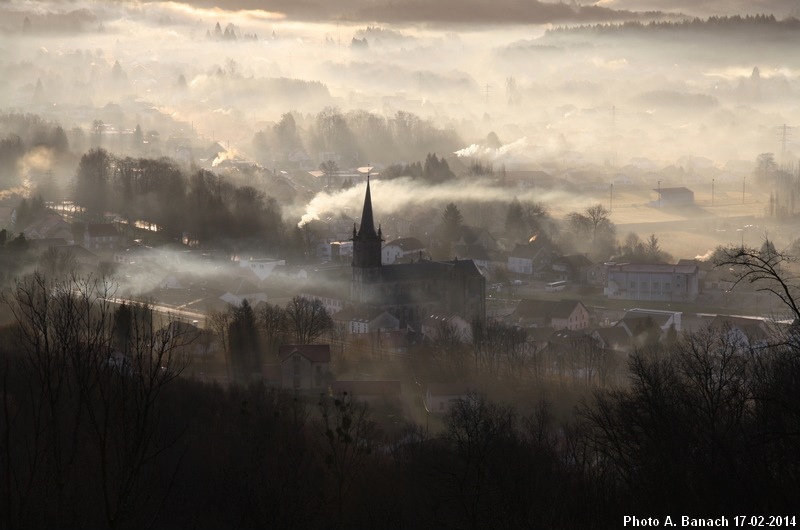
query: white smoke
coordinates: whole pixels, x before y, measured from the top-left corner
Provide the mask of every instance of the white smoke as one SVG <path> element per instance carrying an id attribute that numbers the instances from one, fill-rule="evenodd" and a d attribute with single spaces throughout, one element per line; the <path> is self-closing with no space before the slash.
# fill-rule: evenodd
<path id="1" fill-rule="evenodd" d="M 460 179 L 437 185 L 424 184 L 410 178 L 399 178 L 391 180 L 372 180 L 370 185 L 374 211 L 376 216 L 397 214 L 419 206 L 436 206 L 452 202 L 459 204 L 472 201 L 493 202 L 510 202 L 516 198 L 520 201 L 543 202 L 553 213 L 561 213 L 586 207 L 596 202 L 590 198 L 577 196 L 567 192 L 558 190 L 545 190 L 537 188 L 519 188 L 501 187 L 489 181 L 471 181 L 468 186 Z M 365 187 L 361 185 L 333 193 L 320 192 L 309 202 L 301 212 L 288 212 L 301 219 L 297 226 L 301 227 L 311 221 L 319 219 L 322 214 L 333 214 L 347 211 L 359 213 L 364 199 Z"/>
<path id="2" fill-rule="evenodd" d="M 477 158 L 485 160 L 494 161 L 505 157 L 523 153 L 526 150 L 530 148 L 527 137 L 523 137 L 515 141 L 497 148 L 493 148 L 477 144 L 473 144 L 463 149 L 456 151 L 455 155 L 461 158 Z"/>

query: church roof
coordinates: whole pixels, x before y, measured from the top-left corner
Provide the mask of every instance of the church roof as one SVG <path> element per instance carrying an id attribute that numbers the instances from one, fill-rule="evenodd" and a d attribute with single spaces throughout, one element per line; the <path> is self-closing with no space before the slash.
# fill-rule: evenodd
<path id="1" fill-rule="evenodd" d="M 379 236 L 375 229 L 373 213 L 372 208 L 370 187 L 369 178 L 368 179 L 364 203 L 362 211 L 361 222 L 357 235 L 358 239 L 379 239 Z"/>

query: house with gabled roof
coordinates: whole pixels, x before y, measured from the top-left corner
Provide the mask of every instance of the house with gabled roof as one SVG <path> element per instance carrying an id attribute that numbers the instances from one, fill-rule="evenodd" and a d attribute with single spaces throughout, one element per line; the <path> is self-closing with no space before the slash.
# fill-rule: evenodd
<path id="1" fill-rule="evenodd" d="M 694 192 L 686 187 L 659 187 L 661 188 L 651 190 L 657 193 L 657 198 L 649 204 L 652 206 L 660 208 L 678 206 L 689 206 L 694 204 Z"/>
<path id="2" fill-rule="evenodd" d="M 594 263 L 583 254 L 574 254 L 559 257 L 553 260 L 553 271 L 562 279 L 582 283 L 589 283 L 589 274 L 593 267 Z"/>
<path id="3" fill-rule="evenodd" d="M 726 333 L 728 337 L 736 343 L 749 347 L 764 347 L 768 345 L 771 338 L 775 338 L 775 329 L 771 329 L 769 324 L 760 318 L 741 317 L 728 315 L 716 315 L 710 324 L 710 328 Z"/>
<path id="4" fill-rule="evenodd" d="M 393 240 L 388 243 L 382 248 L 381 255 L 381 260 L 383 265 L 387 265 L 392 264 L 406 257 L 421 259 L 428 256 L 426 247 L 419 239 L 411 237 L 406 237 Z"/>
<path id="5" fill-rule="evenodd" d="M 511 324 L 525 328 L 537 328 L 550 327 L 557 331 L 563 329 L 578 330 L 587 328 L 590 320 L 590 313 L 588 309 L 582 302 L 574 300 L 538 300 L 524 299 L 519 302 L 516 309 L 505 319 Z"/>
<path id="6" fill-rule="evenodd" d="M 22 232 L 27 240 L 45 239 L 49 239 L 53 240 L 58 239 L 62 240 L 66 244 L 72 244 L 74 239 L 71 225 L 65 221 L 61 215 L 52 211 L 48 211 L 47 213 L 25 227 Z"/>
<path id="7" fill-rule="evenodd" d="M 603 349 L 618 352 L 628 352 L 632 346 L 631 336 L 625 327 L 621 326 L 612 326 L 608 327 L 598 328 L 592 331 L 591 335 Z"/>
<path id="8" fill-rule="evenodd" d="M 635 308 L 627 311 L 623 317 L 615 325 L 624 328 L 631 337 L 635 336 L 652 326 L 657 327 L 662 335 L 666 333 L 671 327 L 677 332 L 682 331 L 682 313 L 664 310 L 644 309 Z"/>
<path id="9" fill-rule="evenodd" d="M 116 248 L 122 240 L 122 236 L 117 230 L 113 223 L 91 223 L 86 225 L 84 233 L 84 247 L 92 251 L 103 250 L 112 250 Z"/>
<path id="10" fill-rule="evenodd" d="M 526 275 L 531 275 L 538 278 L 551 272 L 551 267 L 554 257 L 554 252 L 549 244 L 540 240 L 536 240 L 525 245 L 517 244 L 513 250 L 509 253 L 507 260 L 507 267 L 509 272 Z"/>
<path id="11" fill-rule="evenodd" d="M 390 331 L 399 329 L 399 320 L 385 310 L 380 308 L 361 305 L 356 306 L 350 306 L 334 314 L 332 318 L 342 331 L 352 334 L 359 334 L 372 333 L 382 331 Z"/>
<path id="12" fill-rule="evenodd" d="M 287 389 L 302 390 L 323 390 L 327 388 L 332 376 L 330 370 L 331 356 L 329 344 L 314 344 L 312 345 L 283 345 L 279 347 L 278 356 L 281 365 L 282 381 L 282 387 Z"/>

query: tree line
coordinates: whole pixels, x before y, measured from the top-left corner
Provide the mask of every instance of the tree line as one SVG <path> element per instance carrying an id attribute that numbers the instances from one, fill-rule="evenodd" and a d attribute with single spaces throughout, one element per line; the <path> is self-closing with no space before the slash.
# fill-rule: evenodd
<path id="1" fill-rule="evenodd" d="M 245 299 L 240 305 L 229 305 L 227 310 L 214 312 L 209 317 L 209 322 L 223 348 L 230 376 L 241 382 L 251 381 L 254 373 L 260 377 L 262 364 L 275 364 L 278 360 L 277 356 L 279 347 L 283 344 L 312 344 L 317 342 L 334 329 L 333 320 L 318 298 L 312 300 L 299 296 L 295 296 L 283 307 L 266 303 L 260 303 L 254 307 Z"/>
<path id="2" fill-rule="evenodd" d="M 130 223 L 140 220 L 155 224 L 166 238 L 204 245 L 230 245 L 235 241 L 239 248 L 273 250 L 286 244 L 292 234 L 283 223 L 280 208 L 275 200 L 250 186 L 238 186 L 209 171 L 198 169 L 188 174 L 171 159 L 119 158 L 102 149 L 92 149 L 82 156 L 77 170 L 73 196 L 75 204 L 83 208 L 90 218 L 102 219 L 106 211 L 117 212 Z"/>
<path id="3" fill-rule="evenodd" d="M 289 163 L 300 152 L 314 156 L 318 153 L 335 153 L 343 165 L 352 165 L 374 163 L 392 163 L 398 160 L 420 160 L 432 151 L 441 152 L 453 152 L 459 147 L 460 140 L 452 129 L 442 129 L 412 113 L 401 111 L 389 118 L 363 110 L 354 110 L 343 113 L 336 107 L 326 107 L 314 116 L 305 116 L 292 112 L 284 113 L 276 124 L 256 133 L 252 145 L 257 159 L 263 164 L 269 166 L 276 162 L 283 164 Z"/>

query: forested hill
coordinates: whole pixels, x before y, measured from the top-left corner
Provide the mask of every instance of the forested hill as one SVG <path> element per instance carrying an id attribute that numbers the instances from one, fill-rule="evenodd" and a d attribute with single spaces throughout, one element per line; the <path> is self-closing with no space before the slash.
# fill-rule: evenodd
<path id="1" fill-rule="evenodd" d="M 773 15 L 761 14 L 763 15 L 733 16 L 714 16 L 706 19 L 696 18 L 677 21 L 653 21 L 646 23 L 635 21 L 629 21 L 622 23 L 606 23 L 587 25 L 557 27 L 546 31 L 545 38 L 563 35 L 620 36 L 645 35 L 651 38 L 661 35 L 672 37 L 679 34 L 736 36 L 742 38 L 742 32 L 761 35 L 772 38 L 800 38 L 800 20 L 794 17 L 789 17 L 779 20 Z"/>

